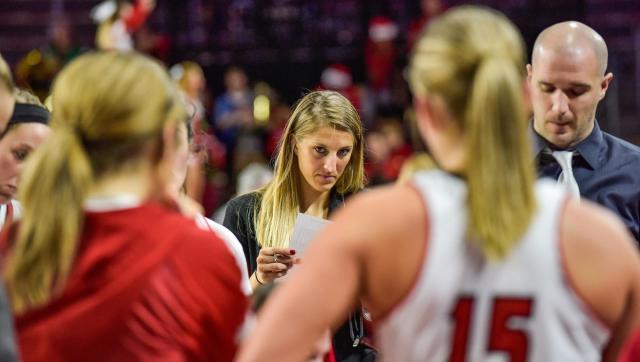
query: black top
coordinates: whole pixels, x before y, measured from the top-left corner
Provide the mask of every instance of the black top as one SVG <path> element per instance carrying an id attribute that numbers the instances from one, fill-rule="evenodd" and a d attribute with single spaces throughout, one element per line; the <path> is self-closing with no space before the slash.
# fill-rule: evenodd
<path id="1" fill-rule="evenodd" d="M 236 197 L 228 202 L 223 223 L 239 240 L 243 248 L 248 268 L 249 275 L 253 274 L 257 267 L 257 257 L 261 248 L 256 239 L 254 214 L 256 209 L 260 207 L 261 196 L 257 191 Z M 350 315 L 348 320 L 335 332 L 333 339 L 334 353 L 338 362 L 355 361 L 373 361 L 375 357 L 375 352 L 367 346 L 361 343 L 364 333 L 362 323 L 362 316 L 360 312 L 355 312 Z M 341 195 L 331 191 L 329 202 L 329 215 L 344 204 L 345 200 L 349 195 Z"/>
<path id="2" fill-rule="evenodd" d="M 576 152 L 572 160 L 573 173 L 579 187 L 581 196 L 606 207 L 618 215 L 638 242 L 640 242 L 640 148 L 634 145 L 602 131 L 596 121 L 593 130 L 590 135 L 570 150 Z M 549 144 L 542 136 L 533 130 L 536 159 L 539 177 L 550 177 L 557 180 L 562 170 L 552 157 L 545 157 L 546 151 L 553 149 L 553 145 Z"/>

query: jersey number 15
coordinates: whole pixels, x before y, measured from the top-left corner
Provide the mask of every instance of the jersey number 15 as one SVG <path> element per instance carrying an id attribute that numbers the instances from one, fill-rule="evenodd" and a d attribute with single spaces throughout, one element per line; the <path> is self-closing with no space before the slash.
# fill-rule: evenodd
<path id="1" fill-rule="evenodd" d="M 510 362 L 522 362 L 527 361 L 529 338 L 525 331 L 511 328 L 507 325 L 510 318 L 514 317 L 527 318 L 531 316 L 533 300 L 529 298 L 494 298 L 493 303 L 490 322 L 489 338 L 487 348 L 489 352 L 503 352 L 510 356 Z M 467 296 L 459 298 L 452 315 L 455 322 L 452 350 L 448 362 L 464 362 L 466 358 L 470 329 L 475 299 Z"/>

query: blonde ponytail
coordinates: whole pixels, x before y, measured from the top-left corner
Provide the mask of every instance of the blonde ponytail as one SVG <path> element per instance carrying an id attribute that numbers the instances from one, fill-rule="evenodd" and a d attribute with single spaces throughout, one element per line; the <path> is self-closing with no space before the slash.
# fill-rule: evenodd
<path id="1" fill-rule="evenodd" d="M 82 231 L 84 219 L 83 206 L 84 200 L 93 185 L 109 177 L 141 168 L 158 160 L 151 160 L 147 150 L 153 147 L 162 147 L 162 133 L 168 123 L 185 119 L 186 113 L 175 87 L 165 70 L 156 61 L 136 53 L 96 52 L 82 55 L 66 66 L 58 76 L 53 88 L 52 136 L 30 156 L 21 178 L 19 195 L 24 211 L 4 273 L 15 311 L 20 313 L 46 303 L 63 288 L 71 270 Z"/>
<path id="2" fill-rule="evenodd" d="M 481 241 L 485 255 L 492 258 L 501 258 L 509 251 L 511 247 L 525 231 L 535 210 L 535 202 L 533 192 L 534 172 L 532 167 L 530 151 L 527 143 L 525 114 L 522 93 L 522 75 L 508 58 L 496 56 L 490 56 L 481 61 L 477 69 L 465 115 L 465 132 L 467 144 L 467 161 L 466 174 L 469 193 L 468 204 L 471 239 Z"/>
<path id="3" fill-rule="evenodd" d="M 20 199 L 23 205 L 23 217 L 6 271 L 6 275 L 11 292 L 13 308 L 18 312 L 42 304 L 50 299 L 53 292 L 60 288 L 69 273 L 77 245 L 76 239 L 82 227 L 82 203 L 92 179 L 91 165 L 77 135 L 71 130 L 64 129 L 54 133 L 30 158 L 24 171 L 20 191 Z"/>
<path id="4" fill-rule="evenodd" d="M 524 70 L 524 44 L 516 28 L 501 14 L 491 9 L 472 6 L 463 6 L 452 10 L 432 22 L 416 44 L 411 60 L 410 79 L 411 88 L 416 96 L 438 95 L 443 99 L 465 137 L 466 156 L 465 171 L 468 188 L 469 237 L 480 245 L 485 255 L 491 258 L 503 257 L 526 230 L 536 209 L 533 187 L 535 177 L 526 130 L 527 125 L 523 102 Z"/>

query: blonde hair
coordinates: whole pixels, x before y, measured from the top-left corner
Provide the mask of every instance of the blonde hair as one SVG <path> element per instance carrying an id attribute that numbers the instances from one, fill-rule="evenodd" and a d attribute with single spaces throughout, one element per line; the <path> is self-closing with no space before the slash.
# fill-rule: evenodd
<path id="1" fill-rule="evenodd" d="M 174 86 L 161 66 L 147 57 L 135 53 L 99 52 L 81 56 L 68 65 L 57 78 L 53 90 L 54 113 L 52 123 L 53 134 L 28 160 L 19 192 L 24 211 L 6 273 L 14 309 L 19 312 L 44 304 L 63 287 L 71 268 L 83 222 L 83 202 L 89 188 L 94 182 L 105 176 L 143 163 L 142 148 L 153 144 L 157 153 L 161 152 L 162 132 L 168 122 L 175 122 L 185 115 Z M 54 212 L 47 212 L 51 205 L 61 206 Z"/>
<path id="2" fill-rule="evenodd" d="M 25 89 L 15 87 L 14 91 L 15 101 L 18 103 L 30 104 L 39 106 L 46 109 L 46 108 L 42 103 L 39 98 L 29 91 Z"/>
<path id="3" fill-rule="evenodd" d="M 196 63 L 192 61 L 184 61 L 177 64 L 173 67 L 179 67 L 180 71 L 176 76 L 175 80 L 178 84 L 179 88 L 186 91 L 188 84 L 188 74 L 192 72 L 197 72 L 204 78 L 204 73 L 201 67 Z"/>
<path id="4" fill-rule="evenodd" d="M 15 84 L 12 76 L 11 71 L 7 63 L 0 53 L 0 84 L 2 84 L 6 89 L 7 90 L 11 92 L 15 88 Z"/>
<path id="5" fill-rule="evenodd" d="M 275 163 L 274 178 L 267 186 L 260 190 L 261 198 L 260 208 L 255 210 L 255 223 L 256 237 L 259 244 L 264 247 L 287 247 L 290 239 L 295 221 L 300 205 L 300 196 L 299 183 L 302 179 L 297 162 L 297 157 L 294 151 L 296 142 L 315 132 L 320 128 L 326 126 L 332 127 L 338 130 L 351 133 L 354 139 L 354 145 L 349 163 L 334 187 L 338 194 L 346 194 L 355 192 L 364 187 L 363 154 L 364 150 L 362 125 L 358 114 L 354 107 L 345 97 L 334 91 L 314 91 L 306 95 L 298 102 L 289 119 L 279 144 Z"/>
<path id="6" fill-rule="evenodd" d="M 524 48 L 522 39 L 517 30 L 503 15 L 490 9 L 471 6 L 463 6 L 450 11 L 430 24 L 416 46 L 411 60 L 410 77 L 411 88 L 416 96 L 438 95 L 444 100 L 464 134 L 466 145 L 466 162 L 465 173 L 468 189 L 469 237 L 481 244 L 484 254 L 491 258 L 502 258 L 526 230 L 536 209 L 533 187 L 535 176 L 526 129 L 527 125 L 525 112 L 523 92 L 524 69 Z"/>

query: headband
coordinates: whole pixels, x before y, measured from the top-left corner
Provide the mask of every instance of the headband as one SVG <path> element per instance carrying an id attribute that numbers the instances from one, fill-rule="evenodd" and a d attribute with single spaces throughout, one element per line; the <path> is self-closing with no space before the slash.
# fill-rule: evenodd
<path id="1" fill-rule="evenodd" d="M 42 106 L 32 104 L 22 103 L 16 103 L 14 110 L 9 122 L 9 126 L 22 123 L 39 123 L 43 124 L 48 125 L 50 116 L 50 112 Z"/>

